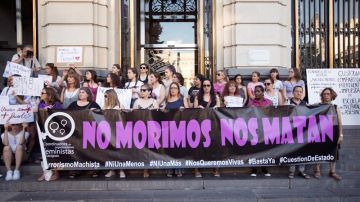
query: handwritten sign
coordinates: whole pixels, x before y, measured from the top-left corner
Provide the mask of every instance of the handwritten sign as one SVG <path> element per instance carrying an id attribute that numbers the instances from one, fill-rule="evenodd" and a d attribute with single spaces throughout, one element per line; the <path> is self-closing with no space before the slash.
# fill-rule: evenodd
<path id="1" fill-rule="evenodd" d="M 331 87 L 339 96 L 332 102 L 340 107 L 342 113 L 343 125 L 358 125 L 360 117 L 360 69 L 352 69 L 307 69 L 307 84 L 308 92 L 309 104 L 320 103 L 320 94 L 323 89 L 327 87 Z"/>
<path id="2" fill-rule="evenodd" d="M 27 67 L 16 63 L 10 62 L 8 61 L 5 69 L 3 75 L 3 77 L 7 78 L 8 77 L 14 75 L 19 75 L 25 77 L 30 77 L 31 73 L 31 69 Z"/>
<path id="3" fill-rule="evenodd" d="M 43 79 L 45 85 L 48 85 L 52 83 L 52 81 L 53 77 L 48 75 L 38 75 L 38 78 Z"/>
<path id="4" fill-rule="evenodd" d="M 22 77 L 14 77 L 13 80 L 13 88 L 17 95 L 36 96 L 40 96 L 41 94 L 41 92 L 44 87 L 44 81 L 42 78 Z"/>
<path id="5" fill-rule="evenodd" d="M 130 109 L 130 105 L 131 101 L 132 93 L 131 89 L 114 89 L 120 102 L 125 108 L 126 109 Z M 98 87 L 96 99 L 96 101 L 101 108 L 103 108 L 104 104 L 104 95 L 106 90 L 111 89 L 113 88 Z"/>
<path id="6" fill-rule="evenodd" d="M 1 125 L 6 124 L 14 124 L 23 123 L 34 122 L 34 115 L 33 110 L 31 105 L 0 105 L 0 123 Z"/>
<path id="7" fill-rule="evenodd" d="M 0 96 L 0 105 L 9 105 L 9 97 L 7 96 Z"/>
<path id="8" fill-rule="evenodd" d="M 83 59 L 83 48 L 81 47 L 57 47 L 57 57 L 56 62 L 59 63 L 82 63 Z"/>

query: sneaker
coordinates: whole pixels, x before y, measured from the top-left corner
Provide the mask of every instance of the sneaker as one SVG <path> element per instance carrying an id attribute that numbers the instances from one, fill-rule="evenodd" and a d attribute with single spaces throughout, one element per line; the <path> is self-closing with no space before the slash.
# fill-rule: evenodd
<path id="1" fill-rule="evenodd" d="M 251 176 L 252 177 L 256 177 L 258 175 L 255 173 L 251 173 L 250 177 Z"/>
<path id="2" fill-rule="evenodd" d="M 199 172 L 195 172 L 195 178 L 202 178 L 202 174 Z"/>
<path id="3" fill-rule="evenodd" d="M 120 170 L 119 175 L 119 176 L 121 179 L 125 179 L 126 177 L 126 176 L 123 170 Z"/>
<path id="4" fill-rule="evenodd" d="M 111 170 L 104 176 L 107 178 L 109 178 L 115 175 L 115 171 Z"/>
<path id="5" fill-rule="evenodd" d="M 7 181 L 13 180 L 13 171 L 10 170 L 8 171 L 7 172 L 5 179 Z"/>
<path id="6" fill-rule="evenodd" d="M 0 174 L 0 178 L 4 175 Z"/>
<path id="7" fill-rule="evenodd" d="M 19 170 L 14 170 L 13 176 L 12 179 L 15 180 L 19 180 L 21 175 Z"/>
<path id="8" fill-rule="evenodd" d="M 169 173 L 168 172 L 167 177 L 172 178 L 173 176 L 173 175 Z"/>
<path id="9" fill-rule="evenodd" d="M 267 177 L 271 177 L 271 174 L 268 172 L 263 174 L 265 175 L 263 176 Z"/>

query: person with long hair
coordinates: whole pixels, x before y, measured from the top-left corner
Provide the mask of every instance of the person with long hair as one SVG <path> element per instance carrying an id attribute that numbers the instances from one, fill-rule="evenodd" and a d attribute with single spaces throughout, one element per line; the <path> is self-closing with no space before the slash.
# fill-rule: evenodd
<path id="1" fill-rule="evenodd" d="M 73 73 L 68 73 L 65 78 L 66 86 L 62 91 L 61 94 L 60 100 L 63 104 L 64 109 L 65 108 L 68 108 L 69 105 L 78 99 L 80 83 L 78 76 L 79 75 L 77 75 Z"/>
<path id="2" fill-rule="evenodd" d="M 139 81 L 138 78 L 138 71 L 134 68 L 129 68 L 127 72 L 128 82 L 125 83 L 125 89 L 131 89 L 132 91 L 132 95 L 131 104 L 130 108 L 132 108 L 136 100 L 137 99 L 139 98 L 140 88 L 143 84 L 143 82 Z"/>
<path id="3" fill-rule="evenodd" d="M 265 89 L 264 97 L 270 100 L 271 101 L 273 106 L 278 106 L 283 105 L 283 99 L 281 93 L 277 90 L 275 90 L 273 86 L 274 84 L 274 83 L 272 79 L 273 78 L 269 78 L 264 81 Z"/>
<path id="4" fill-rule="evenodd" d="M 306 94 L 305 87 L 305 83 L 302 79 L 301 74 L 299 70 L 300 69 L 295 68 L 291 68 L 290 70 L 289 68 L 289 75 L 288 80 L 283 83 L 284 84 L 284 88 L 286 92 L 286 100 L 290 100 L 291 99 L 293 95 L 292 93 L 295 86 L 302 86 L 304 91 L 302 97 L 303 95 L 302 99 L 304 99 Z"/>
<path id="5" fill-rule="evenodd" d="M 201 88 L 202 83 L 205 78 L 202 74 L 196 74 L 193 80 L 193 86 L 191 87 L 190 88 L 188 92 L 189 107 L 192 108 L 194 107 L 194 104 L 195 98 L 200 90 Z"/>
<path id="6" fill-rule="evenodd" d="M 59 72 L 57 67 L 53 64 L 55 63 L 47 63 L 44 68 L 47 75 L 52 77 L 51 83 L 50 83 L 45 86 L 56 88 L 54 89 L 58 91 L 56 92 L 61 92 L 60 89 L 61 89 L 60 87 L 61 77 L 59 76 Z"/>
<path id="7" fill-rule="evenodd" d="M 201 88 L 198 94 L 195 99 L 194 104 L 194 108 L 211 108 L 220 107 L 220 100 L 219 96 L 215 93 L 212 81 L 210 79 L 206 78 L 202 83 Z M 195 177 L 197 178 L 201 178 L 202 174 L 200 173 L 199 169 L 195 168 Z M 214 176 L 216 177 L 220 177 L 220 173 L 218 168 L 215 168 Z"/>
<path id="8" fill-rule="evenodd" d="M 103 108 L 104 110 L 109 109 L 115 109 L 119 110 L 124 109 L 124 107 L 120 102 L 114 89 L 109 89 L 105 91 L 104 96 L 104 106 Z M 115 175 L 116 174 L 115 170 L 111 170 L 104 176 L 107 178 L 109 178 Z M 120 169 L 119 173 L 119 177 L 122 179 L 126 178 L 126 175 L 123 169 Z"/>
<path id="9" fill-rule="evenodd" d="M 121 88 L 122 86 L 121 81 L 120 83 L 120 78 L 114 73 L 108 73 L 105 81 L 103 86 L 109 88 Z"/>
<path id="10" fill-rule="evenodd" d="M 272 106 L 272 102 L 268 99 L 264 97 L 264 94 L 265 90 L 263 86 L 264 85 L 258 85 L 256 86 L 255 87 L 255 93 L 254 91 L 255 96 L 254 99 L 250 99 L 248 103 L 248 106 L 251 107 L 263 107 Z M 261 167 L 263 173 L 266 177 L 270 177 L 271 175 L 266 167 Z M 251 177 L 256 177 L 257 175 L 257 169 L 256 167 L 252 167 L 251 172 Z"/>
<path id="11" fill-rule="evenodd" d="M 283 100 L 282 101 L 284 104 L 286 97 L 286 91 L 282 81 L 281 82 L 279 72 L 277 68 L 272 68 L 269 73 L 269 79 L 270 77 L 273 81 L 273 87 L 276 91 L 280 92 L 281 96 Z"/>
<path id="12" fill-rule="evenodd" d="M 223 95 L 224 103 L 225 107 L 243 107 L 243 99 L 244 98 L 240 97 L 240 90 L 238 87 L 236 82 L 231 80 L 232 81 L 227 82 L 227 83 L 224 88 Z"/>
<path id="13" fill-rule="evenodd" d="M 123 77 L 122 73 L 123 74 L 121 66 L 118 64 L 113 64 L 111 71 L 111 73 L 112 73 L 116 74 L 119 78 L 120 82 L 120 86 L 124 86 L 126 81 L 127 80 Z"/>
<path id="14" fill-rule="evenodd" d="M 96 101 L 97 90 L 99 86 L 98 83 L 97 79 L 97 75 L 96 71 L 92 70 L 87 70 L 85 74 L 85 81 L 83 85 L 83 87 L 88 87 L 91 91 L 93 95 L 93 101 Z"/>
<path id="15" fill-rule="evenodd" d="M 140 81 L 144 83 L 145 84 L 147 84 L 149 80 L 149 76 L 150 70 L 149 66 L 145 63 L 142 63 L 140 66 L 140 73 L 138 79 Z"/>
<path id="16" fill-rule="evenodd" d="M 176 72 L 176 68 L 172 65 L 168 66 L 165 70 L 164 75 L 165 73 L 165 77 L 162 81 L 162 82 L 166 89 L 166 92 L 168 92 L 168 89 L 170 85 L 173 81 L 173 76 Z"/>
<path id="17" fill-rule="evenodd" d="M 25 124 L 11 124 L 13 125 L 5 124 L 4 127 L 4 132 L 1 136 L 2 142 L 4 146 L 3 149 L 3 158 L 7 172 L 5 179 L 6 181 L 13 180 L 19 180 L 21 176 L 20 169 L 26 149 L 26 141 L 29 137 L 29 133 L 25 129 L 28 125 L 24 123 Z M 11 168 L 12 160 L 15 156 L 15 167 L 14 172 Z"/>
<path id="18" fill-rule="evenodd" d="M 214 89 L 215 93 L 219 96 L 222 96 L 224 89 L 225 86 L 227 82 L 227 75 L 225 71 L 223 70 L 219 70 L 218 72 L 217 70 L 216 78 L 216 82 L 214 84 Z"/>
<path id="19" fill-rule="evenodd" d="M 243 106 L 245 106 L 248 100 L 248 98 L 246 86 L 243 81 L 242 76 L 241 74 L 237 74 L 236 76 L 235 74 L 234 80 L 236 83 L 239 89 L 240 98 L 241 96 L 243 99 Z"/>
<path id="20" fill-rule="evenodd" d="M 68 107 L 67 109 L 79 110 L 92 109 L 101 109 L 101 108 L 97 103 L 93 101 L 93 96 L 91 90 L 87 87 L 83 87 L 79 89 L 79 93 L 78 96 L 77 101 L 72 102 Z"/>
<path id="21" fill-rule="evenodd" d="M 149 76 L 149 82 L 151 85 L 153 90 L 152 91 L 152 98 L 156 99 L 157 103 L 158 101 L 159 106 L 163 106 L 162 105 L 165 99 L 165 96 L 166 94 L 164 85 L 162 84 L 161 77 L 160 73 L 156 72 L 151 72 Z"/>
<path id="22" fill-rule="evenodd" d="M 336 160 L 338 160 L 339 154 L 340 144 L 342 144 L 343 140 L 343 132 L 342 119 L 341 112 L 338 106 L 336 105 L 335 104 L 336 111 L 337 109 L 338 119 L 338 126 L 340 136 L 339 137 L 337 144 L 338 144 L 337 149 L 337 155 L 334 161 L 330 162 L 329 171 L 329 177 L 331 177 L 337 181 L 339 181 L 342 179 L 341 176 L 336 173 Z M 336 100 L 337 94 L 332 88 L 328 87 L 326 87 L 321 91 L 320 96 L 321 100 L 321 104 L 333 105 L 332 101 Z M 321 174 L 320 164 L 316 164 L 314 171 L 314 177 L 320 180 Z"/>
<path id="23" fill-rule="evenodd" d="M 156 100 L 152 98 L 151 99 L 152 90 L 151 86 L 148 84 L 143 84 L 140 89 L 140 95 L 139 99 L 136 100 L 134 104 L 133 109 L 159 109 L 159 106 Z M 149 176 L 148 168 L 143 171 L 143 177 L 145 178 L 149 178 L 150 174 Z"/>
<path id="24" fill-rule="evenodd" d="M 187 98 L 188 94 L 188 90 L 187 89 L 184 85 L 184 79 L 181 73 L 177 72 L 173 75 L 173 82 L 178 83 L 180 87 L 180 93 L 182 97 Z"/>
<path id="25" fill-rule="evenodd" d="M 63 109 L 63 105 L 61 103 L 56 91 L 53 87 L 44 87 L 46 88 L 42 89 L 40 100 L 41 98 L 41 100 L 38 107 L 39 110 L 56 109 Z M 59 179 L 60 176 L 58 171 L 56 170 L 51 170 L 50 173 L 51 174 L 49 179 L 46 179 L 46 175 L 45 172 L 47 172 L 49 171 L 44 171 L 44 172 L 37 180 L 38 181 L 44 181 L 45 179 L 50 181 L 54 181 Z"/>
<path id="26" fill-rule="evenodd" d="M 261 85 L 264 89 L 264 87 L 263 83 L 260 82 L 260 73 L 257 71 L 253 71 L 255 72 L 252 72 L 251 82 L 248 83 L 247 88 L 248 95 L 249 99 L 250 99 L 254 100 L 255 98 L 255 86 Z"/>

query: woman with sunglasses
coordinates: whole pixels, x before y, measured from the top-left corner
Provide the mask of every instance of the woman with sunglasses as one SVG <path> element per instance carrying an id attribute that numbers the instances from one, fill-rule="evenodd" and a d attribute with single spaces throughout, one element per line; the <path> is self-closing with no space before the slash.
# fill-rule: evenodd
<path id="1" fill-rule="evenodd" d="M 218 95 L 216 95 L 214 89 L 212 81 L 210 79 L 206 78 L 203 82 L 201 86 L 201 88 L 195 99 L 194 106 L 194 108 L 211 108 L 220 107 L 220 99 Z M 196 167 L 195 172 L 195 177 L 197 178 L 201 178 L 202 176 L 198 169 Z M 216 168 L 214 174 L 215 177 L 220 177 L 220 173 L 218 168 Z"/>
<path id="2" fill-rule="evenodd" d="M 154 72 L 149 75 L 149 81 L 153 90 L 152 91 L 152 98 L 156 99 L 156 100 L 160 107 L 161 107 L 165 99 L 165 94 L 166 94 L 164 85 L 162 84 L 161 77 L 160 73 L 156 72 Z"/>
<path id="3" fill-rule="evenodd" d="M 119 110 L 124 109 L 124 107 L 120 102 L 114 89 L 109 89 L 105 91 L 104 96 L 104 105 L 103 110 L 110 109 L 115 109 Z M 104 176 L 107 178 L 113 177 L 116 173 L 115 170 L 111 170 Z M 126 178 L 126 176 L 124 170 L 121 169 L 119 172 L 119 177 L 122 179 Z"/>
<path id="4" fill-rule="evenodd" d="M 264 97 L 270 100 L 271 101 L 273 106 L 276 106 L 283 105 L 283 99 L 280 92 L 274 89 L 274 84 L 272 79 L 270 78 L 269 78 L 264 81 L 265 88 Z"/>
<path id="5" fill-rule="evenodd" d="M 140 91 L 140 98 L 135 101 L 133 109 L 159 109 L 159 106 L 156 100 L 152 98 L 151 99 L 152 90 L 151 86 L 147 84 L 145 84 L 141 86 Z M 149 178 L 149 174 L 148 169 L 145 169 L 143 173 L 143 177 L 145 178 Z"/>
<path id="6" fill-rule="evenodd" d="M 143 82 L 139 81 L 138 78 L 138 71 L 134 68 L 129 68 L 127 72 L 128 82 L 125 83 L 125 89 L 131 89 L 132 91 L 132 96 L 130 108 L 133 108 L 133 106 L 136 100 L 137 99 L 139 98 L 140 88 L 143 84 Z"/>
<path id="7" fill-rule="evenodd" d="M 140 81 L 144 83 L 145 84 L 147 84 L 149 80 L 149 66 L 145 63 L 144 63 L 140 65 L 140 73 L 138 79 Z"/>
<path id="8" fill-rule="evenodd" d="M 248 83 L 247 88 L 248 95 L 249 99 L 250 99 L 254 100 L 255 98 L 255 86 L 261 85 L 264 89 L 264 87 L 263 83 L 260 82 L 260 73 L 256 71 L 252 72 L 251 82 Z"/>
<path id="9" fill-rule="evenodd" d="M 240 97 L 240 91 L 235 81 L 229 81 L 225 86 L 223 94 L 224 101 L 225 107 L 243 107 L 244 105 L 243 99 L 244 98 Z"/>
<path id="10" fill-rule="evenodd" d="M 243 106 L 245 106 L 248 100 L 247 89 L 246 91 L 246 86 L 243 81 L 242 76 L 243 75 L 238 74 L 236 75 L 235 75 L 234 79 L 239 89 L 239 93 L 241 98 L 243 98 Z"/>
<path id="11" fill-rule="evenodd" d="M 39 110 L 56 109 L 63 109 L 63 105 L 61 104 L 60 99 L 59 99 L 55 89 L 51 87 L 46 87 L 42 90 L 40 98 L 41 100 L 38 107 Z M 58 180 L 60 176 L 58 171 L 56 170 L 51 170 L 49 174 L 51 174 L 49 179 L 47 179 L 45 178 L 46 174 L 45 173 L 49 171 L 44 171 L 44 173 L 36 180 L 39 181 L 44 181 L 45 179 L 49 181 L 53 181 Z"/>
<path id="12" fill-rule="evenodd" d="M 217 72 L 216 77 L 216 82 L 214 84 L 214 90 L 217 95 L 222 96 L 224 89 L 225 86 L 227 82 L 227 76 L 225 72 L 226 71 L 221 70 Z"/>
<path id="13" fill-rule="evenodd" d="M 289 71 L 289 75 L 288 80 L 283 83 L 284 84 L 284 88 L 286 92 L 286 99 L 287 101 L 291 99 L 293 95 L 293 88 L 296 86 L 302 86 L 304 91 L 302 99 L 304 99 L 306 94 L 305 87 L 305 83 L 302 79 L 301 81 L 301 75 L 300 71 L 296 68 L 291 68 Z"/>
<path id="14" fill-rule="evenodd" d="M 96 101 L 97 90 L 99 86 L 98 83 L 97 79 L 97 75 L 96 71 L 92 70 L 87 70 L 85 74 L 85 80 L 86 80 L 83 85 L 83 87 L 88 87 L 91 91 L 93 94 L 93 101 Z"/>

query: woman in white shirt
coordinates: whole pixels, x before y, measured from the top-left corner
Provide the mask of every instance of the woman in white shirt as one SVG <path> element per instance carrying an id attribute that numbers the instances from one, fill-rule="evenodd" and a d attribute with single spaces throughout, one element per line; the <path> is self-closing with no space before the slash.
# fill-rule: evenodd
<path id="1" fill-rule="evenodd" d="M 265 88 L 264 97 L 268 99 L 272 102 L 273 106 L 276 106 L 283 105 L 283 100 L 282 96 L 280 92 L 274 89 L 273 84 L 274 86 L 274 83 L 272 79 L 269 78 L 264 81 Z"/>
<path id="2" fill-rule="evenodd" d="M 139 81 L 138 78 L 138 71 L 134 68 L 129 68 L 127 74 L 128 78 L 128 82 L 125 83 L 125 89 L 131 89 L 132 91 L 132 95 L 131 104 L 130 108 L 132 108 L 136 100 L 137 99 L 139 98 L 140 88 L 143 84 L 143 82 Z"/>

